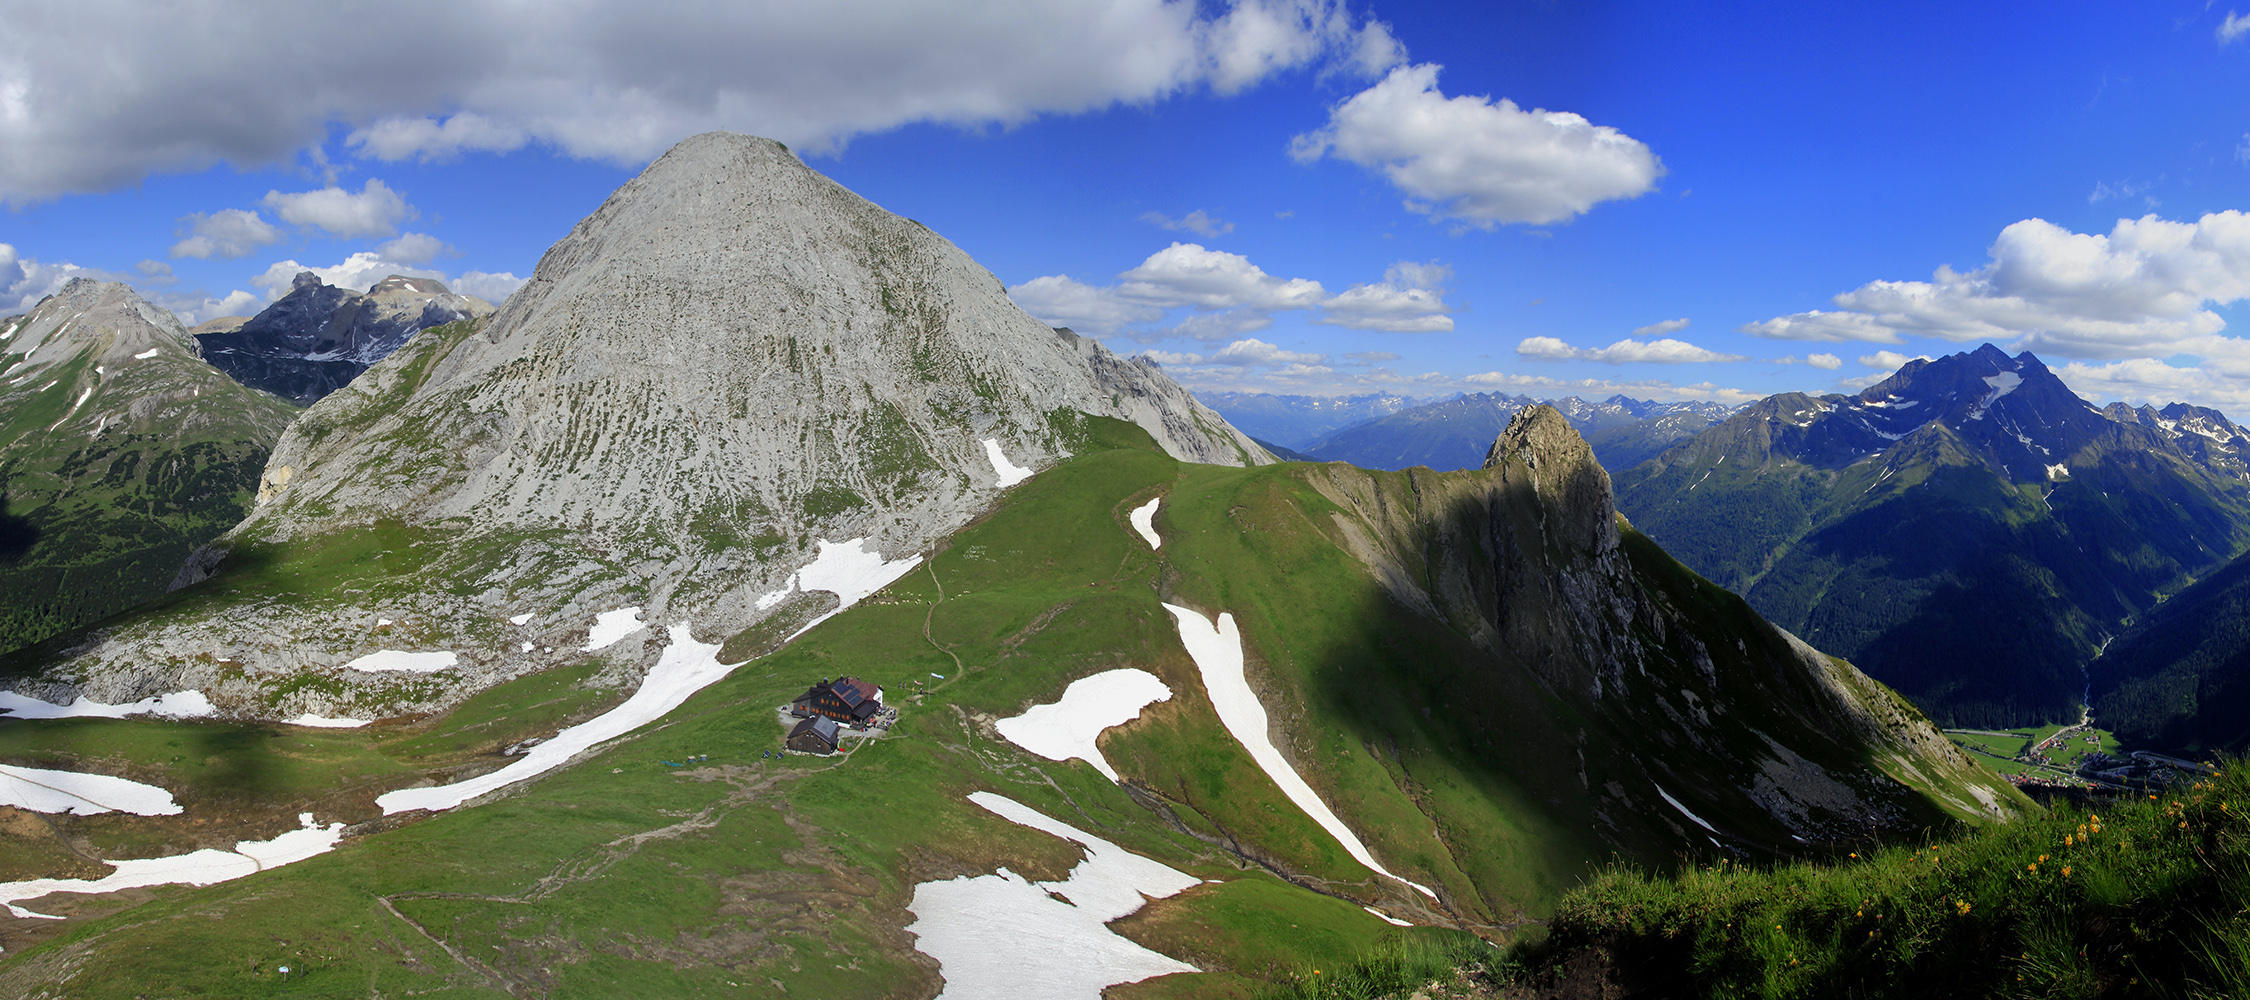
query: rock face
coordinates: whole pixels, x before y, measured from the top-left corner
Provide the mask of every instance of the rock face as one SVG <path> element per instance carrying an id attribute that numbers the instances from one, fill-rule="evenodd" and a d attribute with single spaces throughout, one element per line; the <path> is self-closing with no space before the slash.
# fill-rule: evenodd
<path id="1" fill-rule="evenodd" d="M 2028 351 L 2012 357 L 1988 344 L 1972 352 L 1913 362 L 1856 396 L 1783 394 L 1762 401 L 1620 476 L 1620 508 L 1668 550 L 1724 586 L 1740 591 L 1768 618 L 1865 667 L 1947 724 L 1992 727 L 2078 719 L 2085 665 L 2122 623 L 2250 546 L 2250 495 L 2233 426 L 2214 411 L 2096 411 Z"/>
<path id="2" fill-rule="evenodd" d="M 239 386 L 196 357 L 177 319 L 120 284 L 75 279 L 24 316 L 0 319 L 0 653 L 118 612 L 161 594 L 189 552 L 233 526 L 246 513 L 264 460 L 295 410 L 275 399 Z"/>
<path id="3" fill-rule="evenodd" d="M 260 483 L 258 508 L 190 578 L 216 572 L 205 605 L 117 628 L 55 670 L 103 696 L 194 686 L 234 714 L 381 712 L 440 706 L 494 681 L 568 659 L 594 613 L 640 605 L 651 622 L 693 621 L 700 635 L 729 637 L 773 615 L 808 615 L 837 600 L 825 591 L 790 595 L 793 575 L 833 544 L 865 538 L 863 551 L 907 559 L 977 516 L 1003 489 L 994 451 L 1010 465 L 1037 471 L 1071 452 L 1088 413 L 1136 422 L 1177 458 L 1202 463 L 1258 464 L 1272 459 L 1148 363 L 1122 360 L 1094 342 L 1050 329 L 1010 303 L 1000 282 L 946 240 L 829 182 L 771 140 L 715 132 L 684 141 L 619 190 L 544 256 L 531 280 L 494 316 L 431 329 L 304 413 L 278 445 Z M 400 638 L 369 633 L 375 619 L 417 623 L 413 644 L 458 651 L 462 667 L 411 686 L 336 666 Z M 276 681 L 308 671 L 332 672 L 342 693 L 267 697 Z M 532 640 L 565 652 L 518 652 L 521 634 L 500 621 L 533 611 Z M 359 562 L 322 561 L 356 546 L 372 550 Z M 223 675 L 207 663 L 220 657 L 244 665 Z"/>
<path id="4" fill-rule="evenodd" d="M 1589 798 L 1598 828 L 1621 849 L 1713 833 L 1789 852 L 1791 843 L 1848 840 L 1874 830 L 1910 831 L 1933 821 L 1922 795 L 1959 817 L 2007 818 L 2029 804 L 1943 738 L 1920 712 L 1846 662 L 1817 651 L 1754 614 L 1740 599 L 1691 574 L 1615 515 L 1609 478 L 1581 437 L 1556 410 L 1543 404 L 1522 410 L 1493 444 L 1481 471 L 1378 474 L 1332 464 L 1309 472 L 1310 480 L 1344 511 L 1331 519 L 1394 601 L 1440 620 L 1482 651 L 1478 684 L 1459 683 L 1445 708 L 1459 728 L 1531 725 L 1532 703 L 1515 695 L 1472 715 L 1468 692 L 1528 673 L 1543 696 L 1566 706 L 1552 718 L 1574 720 L 1580 792 Z"/>
<path id="5" fill-rule="evenodd" d="M 457 295 L 435 280 L 391 275 L 363 294 L 325 284 L 312 272 L 300 272 L 294 279 L 292 290 L 252 318 L 235 326 L 199 327 L 195 334 L 204 358 L 239 381 L 306 406 L 339 389 L 422 330 L 439 325 L 492 314 L 494 308 L 482 299 Z"/>

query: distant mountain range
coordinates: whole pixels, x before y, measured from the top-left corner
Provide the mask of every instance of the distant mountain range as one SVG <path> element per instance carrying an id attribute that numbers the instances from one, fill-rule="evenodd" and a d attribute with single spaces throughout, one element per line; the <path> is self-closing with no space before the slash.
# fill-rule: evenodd
<path id="1" fill-rule="evenodd" d="M 1198 399 L 1227 418 L 1231 424 L 1253 437 L 1300 453 L 1340 429 L 1396 413 L 1430 401 L 1429 396 L 1420 398 L 1387 393 L 1340 397 L 1234 392 L 1197 393 Z"/>
<path id="2" fill-rule="evenodd" d="M 211 321 L 194 330 L 199 352 L 206 360 L 241 383 L 307 406 L 349 383 L 370 366 L 391 354 L 422 329 L 492 314 L 494 306 L 479 298 L 457 295 L 436 280 L 390 275 L 362 294 L 324 283 L 310 271 L 296 275 L 291 291 L 248 320 L 229 318 Z"/>
<path id="3" fill-rule="evenodd" d="M 1423 466 L 1443 471 L 1481 467 L 1491 442 L 1516 413 L 1541 401 L 1551 404 L 1589 441 L 1599 462 L 1612 472 L 1628 468 L 1725 417 L 1735 407 L 1709 402 L 1654 402 L 1614 395 L 1596 403 L 1574 397 L 1546 400 L 1500 393 L 1477 393 L 1418 403 L 1397 396 L 1333 398 L 1222 392 L 1198 397 L 1251 435 L 1284 447 L 1284 458 L 1345 462 L 1371 469 L 1401 469 Z M 1268 437 L 1251 428 L 1289 425 L 1315 426 L 1345 412 L 1395 403 L 1407 404 L 1292 441 Z"/>
<path id="4" fill-rule="evenodd" d="M 2222 414 L 2189 407 L 2096 410 L 2029 352 L 2012 357 L 1987 344 L 1973 352 L 1914 362 L 1856 396 L 1783 394 L 1762 401 L 1618 476 L 1620 510 L 1679 558 L 1819 647 L 1845 656 L 1906 694 L 1941 722 L 1990 726 L 2077 719 L 2085 690 L 2084 667 L 2128 619 L 2250 547 L 2250 489 L 2242 459 L 2250 442 Z"/>

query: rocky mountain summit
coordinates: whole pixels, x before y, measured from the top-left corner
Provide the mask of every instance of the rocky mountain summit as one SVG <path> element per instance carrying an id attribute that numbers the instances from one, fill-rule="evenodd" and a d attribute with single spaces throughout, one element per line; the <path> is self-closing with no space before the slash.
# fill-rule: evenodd
<path id="1" fill-rule="evenodd" d="M 1241 465 L 1271 458 L 1148 363 L 1124 361 L 1092 341 L 1054 331 L 1013 306 L 999 280 L 945 240 L 846 191 L 770 140 L 714 132 L 686 140 L 625 185 L 544 256 L 531 280 L 494 315 L 429 329 L 296 419 L 264 469 L 256 512 L 190 566 L 180 601 L 56 652 L 39 690 L 49 701 L 86 692 L 113 703 L 193 686 L 228 713 L 264 717 L 384 713 L 442 706 L 489 684 L 578 656 L 592 615 L 636 608 L 651 623 L 693 622 L 699 635 L 727 638 L 768 620 L 782 635 L 836 607 L 845 583 L 818 587 L 798 570 L 823 559 L 821 580 L 856 579 L 919 553 L 981 512 L 1006 487 L 1074 452 L 1088 414 L 1130 420 L 1180 460 Z M 381 649 L 444 652 L 459 666 L 403 678 L 346 666 Z M 654 659 L 649 629 L 621 648 L 625 664 Z M 316 306 L 324 293 L 308 284 L 297 291 Z"/>
<path id="2" fill-rule="evenodd" d="M 0 320 L 0 653 L 91 622 L 161 594 L 191 550 L 224 532 L 247 513 L 259 472 L 294 409 L 236 384 L 198 358 L 174 314 L 148 303 L 126 285 L 78 278 L 25 314 Z"/>
<path id="3" fill-rule="evenodd" d="M 1666 548 L 1722 585 L 1743 593 L 1763 614 L 1907 693 L 1944 722 L 1987 726 L 2076 719 L 2084 688 L 2083 667 L 2125 620 L 2250 546 L 2250 495 L 2224 415 L 2189 408 L 2096 410 L 2028 351 L 2012 357 L 1986 344 L 1972 352 L 1913 362 L 1857 395 L 1783 394 L 1767 398 L 1620 476 L 1620 508 Z"/>
<path id="4" fill-rule="evenodd" d="M 1542 404 L 1521 409 L 1490 448 L 1482 470 L 1447 474 L 1409 469 L 1410 484 L 1339 465 L 1322 466 L 1308 478 L 1366 529 L 1344 533 L 1393 600 L 1441 620 L 1476 646 L 1502 676 L 1518 673 L 1585 723 L 1577 741 L 1581 788 L 1599 835 L 1631 854 L 1670 839 L 1720 833 L 1786 853 L 1791 842 L 1834 842 L 1871 829 L 1909 830 L 1932 821 L 1923 794 L 1962 817 L 2005 818 L 2021 803 L 1936 732 L 1923 715 L 1845 661 L 1826 655 L 1755 615 L 1740 599 L 1694 577 L 1615 514 L 1611 482 L 1588 443 L 1555 408 Z M 1463 727 L 1500 724 L 1500 703 L 1489 719 L 1453 719 Z"/>
<path id="5" fill-rule="evenodd" d="M 304 407 L 341 388 L 423 329 L 491 314 L 494 308 L 482 299 L 454 294 L 438 280 L 390 275 L 362 294 L 324 283 L 310 271 L 295 275 L 291 291 L 240 325 L 200 326 L 194 334 L 204 358 L 245 385 L 275 394 Z"/>

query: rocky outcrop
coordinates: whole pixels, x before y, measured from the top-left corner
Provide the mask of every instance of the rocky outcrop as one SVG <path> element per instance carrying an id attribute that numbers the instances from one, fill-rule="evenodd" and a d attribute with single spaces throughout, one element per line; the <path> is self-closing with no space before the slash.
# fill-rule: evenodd
<path id="1" fill-rule="evenodd" d="M 593 614 L 637 604 L 650 622 L 694 622 L 698 635 L 724 637 L 794 608 L 792 578 L 830 543 L 864 538 L 864 550 L 898 560 L 916 554 L 981 513 L 1003 490 L 995 459 L 1037 471 L 1072 453 L 1097 417 L 1132 422 L 1181 460 L 1240 465 L 1271 458 L 1146 361 L 1121 359 L 1094 341 L 1051 329 L 1014 306 L 999 280 L 946 240 L 843 189 L 770 140 L 716 132 L 686 140 L 621 188 L 544 256 L 531 279 L 494 316 L 426 330 L 346 387 L 309 408 L 277 446 L 259 487 L 259 509 L 220 544 L 232 554 L 207 587 L 345 539 L 386 538 L 363 562 L 316 568 L 203 610 L 121 626 L 52 669 L 107 697 L 152 687 L 197 687 L 234 714 L 379 713 L 438 707 L 492 682 L 573 658 Z M 370 630 L 381 619 L 415 623 L 411 643 L 458 652 L 460 668 L 410 684 L 337 667 L 356 656 L 409 638 Z M 335 681 L 265 702 L 263 692 L 310 670 Z M 654 658 L 636 639 L 607 654 L 628 665 Z M 537 612 L 529 635 L 499 623 L 523 611 Z"/>
<path id="2" fill-rule="evenodd" d="M 1334 463 L 1306 471 L 1309 481 L 1342 510 L 1329 517 L 1338 536 L 1395 602 L 1439 619 L 1484 651 L 1487 670 L 1527 673 L 1581 723 L 1581 759 L 1587 791 L 1612 829 L 1626 831 L 1654 816 L 1699 840 L 1698 821 L 1715 834 L 1787 852 L 1793 843 L 1847 840 L 1873 830 L 1910 831 L 1932 819 L 1931 802 L 1960 818 L 2005 818 L 2029 803 L 1965 757 L 1897 694 L 1758 617 L 1740 599 L 1697 577 L 1639 535 L 1615 512 L 1610 478 L 1560 413 L 1541 404 L 1517 414 L 1477 471 L 1376 473 Z"/>
<path id="3" fill-rule="evenodd" d="M 198 328 L 195 335 L 205 359 L 240 382 L 306 406 L 344 386 L 426 328 L 492 314 L 494 308 L 482 299 L 457 295 L 435 280 L 392 275 L 377 283 L 365 295 L 324 283 L 310 271 L 297 274 L 290 292 L 247 321 Z"/>

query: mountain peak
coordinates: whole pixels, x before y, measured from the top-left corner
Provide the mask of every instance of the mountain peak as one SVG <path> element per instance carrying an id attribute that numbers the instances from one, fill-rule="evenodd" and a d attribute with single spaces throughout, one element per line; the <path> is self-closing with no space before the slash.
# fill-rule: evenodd
<path id="1" fill-rule="evenodd" d="M 396 597 L 391 619 L 449 623 L 427 641 L 484 651 L 458 669 L 459 685 L 409 697 L 346 670 L 340 683 L 384 703 L 373 712 L 430 708 L 567 657 L 491 645 L 476 629 L 512 608 L 537 608 L 543 621 L 572 621 L 633 604 L 651 621 L 694 622 L 700 636 L 739 635 L 754 625 L 809 621 L 839 600 L 799 570 L 837 550 L 907 561 L 987 509 L 1015 482 L 1117 432 L 1097 419 L 1130 422 L 1176 459 L 1241 466 L 1271 457 L 1151 365 L 1120 358 L 1093 340 L 1062 335 L 1015 307 L 995 276 L 927 228 L 886 212 L 809 169 L 772 141 L 719 132 L 686 140 L 608 198 L 544 255 L 529 281 L 489 318 L 425 331 L 305 412 L 273 448 L 254 511 L 220 546 L 270 552 L 388 526 L 414 538 L 418 587 Z M 274 638 L 253 655 L 268 670 L 297 670 L 368 650 L 338 648 L 332 625 L 359 606 L 335 589 L 301 593 L 263 619 Z M 115 637 L 64 668 L 94 684 L 203 684 L 200 665 L 151 666 L 145 648 L 206 644 L 204 624 L 185 620 Z M 344 317 L 377 314 L 387 296 L 423 295 L 436 283 L 386 278 L 375 293 L 343 304 L 307 347 L 349 351 Z M 274 304 L 339 296 L 348 290 L 306 286 Z M 578 639 L 558 635 L 539 645 L 571 649 Z M 303 699 L 283 714 L 327 706 Z"/>

